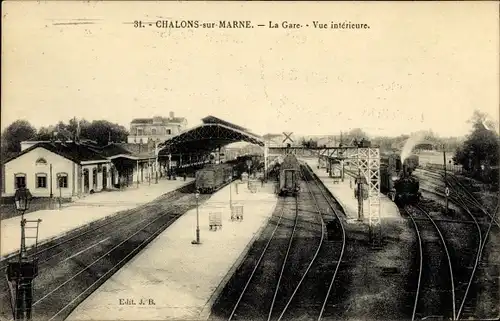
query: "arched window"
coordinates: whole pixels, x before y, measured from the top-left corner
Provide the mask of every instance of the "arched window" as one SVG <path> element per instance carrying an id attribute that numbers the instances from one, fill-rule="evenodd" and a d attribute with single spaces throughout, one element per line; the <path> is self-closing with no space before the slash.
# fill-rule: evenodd
<path id="1" fill-rule="evenodd" d="M 47 161 L 43 158 L 38 158 L 36 162 L 36 165 L 46 165 L 47 163 Z"/>
<path id="2" fill-rule="evenodd" d="M 151 134 L 153 135 L 157 135 L 157 129 L 156 128 L 152 128 L 151 130 Z"/>

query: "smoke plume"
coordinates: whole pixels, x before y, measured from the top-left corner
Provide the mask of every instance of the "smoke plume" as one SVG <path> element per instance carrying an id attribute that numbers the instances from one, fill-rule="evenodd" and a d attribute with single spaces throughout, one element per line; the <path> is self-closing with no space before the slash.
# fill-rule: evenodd
<path id="1" fill-rule="evenodd" d="M 427 133 L 422 131 L 422 132 L 413 133 L 408 139 L 405 144 L 401 152 L 401 162 L 404 163 L 405 159 L 409 157 L 415 145 L 416 145 L 424 140 L 427 134 Z"/>

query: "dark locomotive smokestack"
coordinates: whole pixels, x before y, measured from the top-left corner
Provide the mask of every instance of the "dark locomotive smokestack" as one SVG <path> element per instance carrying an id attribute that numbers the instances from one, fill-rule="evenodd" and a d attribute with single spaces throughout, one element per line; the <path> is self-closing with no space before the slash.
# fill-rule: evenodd
<path id="1" fill-rule="evenodd" d="M 402 165 L 403 167 L 403 177 L 405 178 L 409 176 L 408 166 L 405 161 Z"/>

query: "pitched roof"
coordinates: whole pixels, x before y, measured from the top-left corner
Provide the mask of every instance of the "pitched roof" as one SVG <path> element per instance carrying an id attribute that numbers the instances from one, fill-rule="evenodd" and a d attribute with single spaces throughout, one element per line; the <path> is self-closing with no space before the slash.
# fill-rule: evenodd
<path id="1" fill-rule="evenodd" d="M 16 155 L 5 161 L 5 163 L 9 162 L 37 148 L 43 148 L 48 150 L 61 156 L 74 162 L 79 163 L 83 161 L 97 161 L 106 160 L 108 159 L 92 148 L 83 144 L 72 142 L 39 142 L 28 148 Z"/>
<path id="2" fill-rule="evenodd" d="M 94 147 L 93 145 L 92 149 L 104 156 L 107 157 L 111 157 L 117 155 L 130 155 L 133 153 L 119 144 L 111 143 L 107 145 L 102 147 Z"/>
<path id="3" fill-rule="evenodd" d="M 246 132 L 248 131 L 247 129 L 243 127 L 226 121 L 221 119 L 210 115 L 202 119 L 203 123 L 206 124 L 211 124 L 209 123 L 218 124 L 222 124 L 227 126 L 231 128 Z"/>
<path id="4" fill-rule="evenodd" d="M 161 120 L 163 124 L 168 123 L 181 123 L 187 120 L 183 117 L 175 117 L 171 118 L 167 117 L 160 117 Z M 153 122 L 154 118 L 136 118 L 131 121 L 132 124 L 153 124 Z"/>
<path id="5" fill-rule="evenodd" d="M 147 144 L 142 144 L 122 143 L 117 143 L 116 145 L 123 149 L 128 151 L 129 153 L 128 154 L 141 158 L 146 157 L 154 157 L 155 155 L 155 150 L 153 145 L 153 147 L 149 146 L 149 148 Z"/>

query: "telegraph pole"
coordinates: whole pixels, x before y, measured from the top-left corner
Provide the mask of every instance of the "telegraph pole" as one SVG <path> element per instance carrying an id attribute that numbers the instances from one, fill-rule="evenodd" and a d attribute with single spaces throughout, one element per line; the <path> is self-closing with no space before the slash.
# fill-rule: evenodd
<path id="1" fill-rule="evenodd" d="M 363 182 L 360 170 L 358 170 L 358 175 L 357 182 L 356 186 L 357 186 L 358 208 L 358 221 L 362 222 L 364 220 L 363 205 Z"/>
<path id="2" fill-rule="evenodd" d="M 443 157 L 444 165 L 443 163 L 444 171 L 445 190 L 445 201 L 446 205 L 445 210 L 445 214 L 448 214 L 448 210 L 449 206 L 448 201 L 449 203 L 448 195 L 449 197 L 449 190 L 447 178 L 446 160 L 446 156 L 444 146 L 443 147 Z"/>

